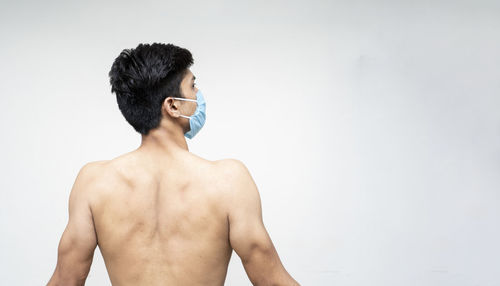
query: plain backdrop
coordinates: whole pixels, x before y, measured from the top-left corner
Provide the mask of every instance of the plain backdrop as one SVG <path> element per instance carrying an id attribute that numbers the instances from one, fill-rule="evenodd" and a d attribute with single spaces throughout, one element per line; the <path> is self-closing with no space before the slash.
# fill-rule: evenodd
<path id="1" fill-rule="evenodd" d="M 195 58 L 192 70 L 207 102 L 207 122 L 193 140 L 187 139 L 190 151 L 209 160 L 237 158 L 247 165 L 261 193 L 264 222 L 287 271 L 303 285 L 500 285 L 500 94 L 500 2 L 496 1 L 177 1 L 13 1 L 0 3 L 0 232 L 0 285 L 46 285 L 56 265 L 58 243 L 68 219 L 68 196 L 79 169 L 87 162 L 113 158 L 140 146 L 140 137 L 121 115 L 107 75 L 115 58 L 124 48 L 134 48 L 140 43 L 171 43 L 189 49 Z M 111 285 L 98 247 L 86 285 Z M 225 285 L 251 285 L 237 255 L 233 252 Z"/>

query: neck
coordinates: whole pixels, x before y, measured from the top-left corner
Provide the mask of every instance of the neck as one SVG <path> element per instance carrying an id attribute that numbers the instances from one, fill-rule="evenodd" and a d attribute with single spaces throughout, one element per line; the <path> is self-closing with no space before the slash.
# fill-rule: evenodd
<path id="1" fill-rule="evenodd" d="M 142 135 L 141 145 L 137 150 L 149 151 L 151 152 L 170 155 L 176 153 L 184 151 L 189 151 L 187 143 L 181 128 L 174 128 L 177 126 L 165 126 L 162 124 L 157 128 L 149 131 L 148 135 Z"/>

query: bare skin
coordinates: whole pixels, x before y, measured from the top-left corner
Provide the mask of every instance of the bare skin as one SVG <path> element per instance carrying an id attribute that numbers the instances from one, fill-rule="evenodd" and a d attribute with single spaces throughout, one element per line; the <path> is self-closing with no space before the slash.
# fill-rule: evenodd
<path id="1" fill-rule="evenodd" d="M 180 153 L 174 158 L 151 158 L 139 150 L 102 164 L 101 171 L 103 178 L 102 186 L 113 186 L 102 190 L 92 198 L 92 211 L 99 244 L 111 281 L 113 285 L 223 285 L 232 251 L 229 241 L 229 227 L 223 202 L 224 182 L 212 175 L 217 173 L 217 163 L 204 160 L 187 152 Z"/>
<path id="2" fill-rule="evenodd" d="M 69 220 L 58 247 L 58 261 L 53 275 L 47 285 L 84 285 L 91 265 L 95 248 L 99 246 L 112 284 L 116 286 L 137 285 L 224 285 L 228 265 L 233 249 L 237 252 L 253 285 L 299 285 L 284 268 L 263 223 L 259 193 L 245 165 L 234 159 L 209 161 L 190 153 L 183 134 L 189 130 L 189 120 L 178 115 L 193 115 L 197 103 L 166 98 L 162 107 L 163 117 L 159 127 L 142 136 L 141 146 L 135 150 L 110 160 L 87 163 L 80 171 L 70 194 L 69 205 Z M 186 98 L 196 99 L 197 88 L 193 85 L 194 77 L 189 68 L 181 84 L 181 90 Z"/>

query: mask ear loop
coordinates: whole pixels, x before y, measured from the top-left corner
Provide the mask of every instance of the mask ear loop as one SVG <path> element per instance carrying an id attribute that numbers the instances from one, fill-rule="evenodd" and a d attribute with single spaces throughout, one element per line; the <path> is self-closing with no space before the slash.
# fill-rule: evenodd
<path id="1" fill-rule="evenodd" d="M 197 102 L 197 100 L 183 98 L 175 97 L 171 97 L 174 99 L 188 101 Z M 191 116 L 187 116 L 180 114 L 179 116 L 184 118 L 191 119 Z"/>
<path id="2" fill-rule="evenodd" d="M 182 100 L 187 101 L 197 102 L 197 100 L 191 99 L 182 98 L 176 97 L 171 97 L 178 100 Z"/>

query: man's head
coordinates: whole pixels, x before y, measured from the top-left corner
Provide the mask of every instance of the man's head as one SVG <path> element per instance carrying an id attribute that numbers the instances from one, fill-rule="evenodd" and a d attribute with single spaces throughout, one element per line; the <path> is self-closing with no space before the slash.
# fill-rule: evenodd
<path id="1" fill-rule="evenodd" d="M 118 106 L 123 115 L 136 131 L 144 135 L 148 134 L 150 130 L 159 126 L 162 119 L 184 121 L 182 125 L 184 132 L 189 130 L 189 119 L 181 119 L 180 115 L 192 115 L 197 107 L 195 102 L 176 100 L 168 97 L 176 97 L 192 99 L 196 99 L 197 89 L 194 85 L 194 76 L 189 68 L 193 63 L 193 59 L 189 50 L 170 44 L 152 43 L 154 44 L 140 44 L 134 49 L 124 49 L 115 60 L 109 73 L 111 89 L 116 95 Z"/>

